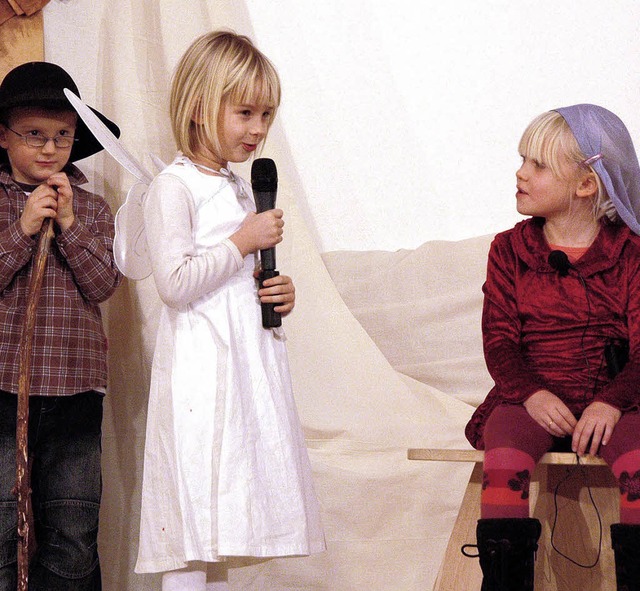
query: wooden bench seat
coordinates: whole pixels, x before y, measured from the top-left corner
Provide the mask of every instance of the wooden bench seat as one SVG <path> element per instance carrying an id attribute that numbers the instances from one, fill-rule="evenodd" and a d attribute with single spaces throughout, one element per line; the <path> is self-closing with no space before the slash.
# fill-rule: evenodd
<path id="1" fill-rule="evenodd" d="M 575 454 L 553 452 L 545 454 L 537 466 L 532 479 L 530 494 L 530 514 L 541 521 L 542 529 L 536 564 L 536 591 L 616 591 L 614 562 L 610 539 L 610 524 L 619 521 L 619 495 L 617 483 L 606 463 L 600 458 L 588 456 L 580 459 L 580 468 Z M 476 523 L 480 516 L 480 499 L 484 452 L 475 450 L 460 450 L 413 448 L 407 452 L 408 460 L 458 462 L 470 462 L 474 465 L 433 591 L 480 591 L 482 576 L 478 559 L 467 558 L 459 551 L 463 544 L 475 542 Z M 554 546 L 571 558 L 583 564 L 590 564 L 595 561 L 600 545 L 600 558 L 593 568 L 581 568 L 554 550 L 550 543 L 557 501 L 558 516 L 553 537 Z"/>
<path id="2" fill-rule="evenodd" d="M 410 448 L 407 454 L 409 460 L 437 461 L 466 462 L 483 462 L 484 456 L 484 452 L 479 450 L 458 450 L 427 448 Z M 572 453 L 556 452 L 549 452 L 544 455 L 539 463 L 544 464 L 569 465 L 577 465 L 577 459 L 576 455 Z M 597 466 L 606 466 L 606 462 L 600 457 L 586 456 L 580 459 L 580 465 Z"/>

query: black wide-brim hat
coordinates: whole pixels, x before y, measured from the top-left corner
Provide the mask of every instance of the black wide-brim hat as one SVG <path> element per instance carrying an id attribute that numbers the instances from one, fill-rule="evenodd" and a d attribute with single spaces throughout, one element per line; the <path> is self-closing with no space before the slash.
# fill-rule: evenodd
<path id="1" fill-rule="evenodd" d="M 45 62 L 29 62 L 16 67 L 7 74 L 0 85 L 0 122 L 6 123 L 6 116 L 10 109 L 25 107 L 38 107 L 46 109 L 76 111 L 63 93 L 66 87 L 80 98 L 79 90 L 70 75 L 62 68 L 56 64 Z M 85 158 L 100 151 L 104 148 L 87 127 L 79 116 L 75 134 L 76 141 L 71 151 L 69 161 L 74 162 Z M 110 130 L 116 137 L 120 137 L 120 130 L 116 124 L 94 109 L 90 108 Z M 0 148 L 0 162 L 8 162 L 6 150 Z"/>

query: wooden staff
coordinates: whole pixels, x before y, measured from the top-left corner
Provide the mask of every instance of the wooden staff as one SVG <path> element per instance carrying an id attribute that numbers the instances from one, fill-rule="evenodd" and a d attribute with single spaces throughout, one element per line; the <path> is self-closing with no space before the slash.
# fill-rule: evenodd
<path id="1" fill-rule="evenodd" d="M 16 440 L 16 479 L 18 538 L 17 556 L 18 566 L 18 591 L 27 591 L 28 587 L 30 512 L 30 499 L 31 493 L 28 460 L 28 440 L 29 396 L 31 372 L 31 359 L 36 313 L 50 245 L 53 235 L 53 218 L 47 218 L 43 223 L 38 240 L 38 244 L 28 289 L 25 316 L 22 329 L 19 352 L 19 372 Z"/>

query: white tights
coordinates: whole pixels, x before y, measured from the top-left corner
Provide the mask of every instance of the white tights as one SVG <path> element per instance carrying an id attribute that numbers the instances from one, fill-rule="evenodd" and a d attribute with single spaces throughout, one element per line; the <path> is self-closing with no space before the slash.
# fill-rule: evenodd
<path id="1" fill-rule="evenodd" d="M 227 568 L 225 564 L 221 563 L 215 563 L 193 562 L 187 568 L 164 573 L 162 579 L 162 591 L 229 591 L 230 589 L 227 580 Z"/>

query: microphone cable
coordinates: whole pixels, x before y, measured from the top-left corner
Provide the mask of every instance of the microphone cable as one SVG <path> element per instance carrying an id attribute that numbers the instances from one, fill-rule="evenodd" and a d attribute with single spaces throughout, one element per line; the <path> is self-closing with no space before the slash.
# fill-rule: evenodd
<path id="1" fill-rule="evenodd" d="M 576 454 L 576 465 L 567 469 L 566 474 L 556 485 L 553 496 L 554 504 L 554 515 L 550 538 L 551 546 L 555 552 L 578 567 L 588 569 L 594 568 L 599 562 L 602 549 L 603 532 L 602 519 L 591 489 L 586 472 L 578 454 Z M 556 545 L 554 538 L 559 515 L 558 500 L 559 491 L 562 485 L 574 475 L 578 470 L 583 478 L 584 483 L 587 489 L 590 502 L 594 509 L 598 522 L 598 530 L 599 534 L 596 557 L 592 563 L 584 564 L 572 558 L 560 550 Z M 587 307 L 587 319 L 581 336 L 580 343 L 581 352 L 587 369 L 587 385 L 592 381 L 591 364 L 585 346 L 585 340 L 591 321 L 591 304 L 588 290 L 585 279 L 577 268 L 569 262 L 567 255 L 563 251 L 555 250 L 549 255 L 549 262 L 552 267 L 557 270 L 562 277 L 567 276 L 570 269 L 574 270 L 584 290 Z M 593 393 L 595 393 L 598 377 L 602 368 L 604 355 L 593 383 Z M 585 407 L 587 403 L 586 393 L 589 389 L 588 385 L 583 394 Z"/>
<path id="2" fill-rule="evenodd" d="M 591 364 L 585 348 L 585 338 L 590 327 L 591 319 L 591 306 L 588 288 L 587 287 L 586 282 L 579 270 L 574 268 L 578 278 L 584 290 L 587 307 L 587 319 L 581 337 L 580 343 L 581 351 L 587 370 L 587 387 L 584 392 L 584 399 L 583 401 L 586 408 L 587 400 L 586 393 L 588 389 L 588 384 L 592 381 Z M 597 385 L 597 379 L 593 379 L 593 393 L 594 395 Z"/>
<path id="3" fill-rule="evenodd" d="M 554 490 L 554 517 L 552 526 L 550 539 L 551 545 L 554 551 L 564 558 L 580 568 L 591 569 L 597 565 L 600 559 L 602 547 L 603 531 L 602 518 L 594 498 L 592 492 L 584 466 L 580 461 L 580 457 L 576 454 L 576 458 L 577 464 L 573 467 L 568 468 L 565 475 L 557 484 Z M 557 547 L 554 539 L 559 513 L 557 498 L 561 487 L 578 470 L 582 476 L 588 492 L 590 502 L 594 509 L 598 523 L 598 539 L 597 552 L 595 558 L 591 564 L 584 564 L 572 558 L 563 552 Z"/>

